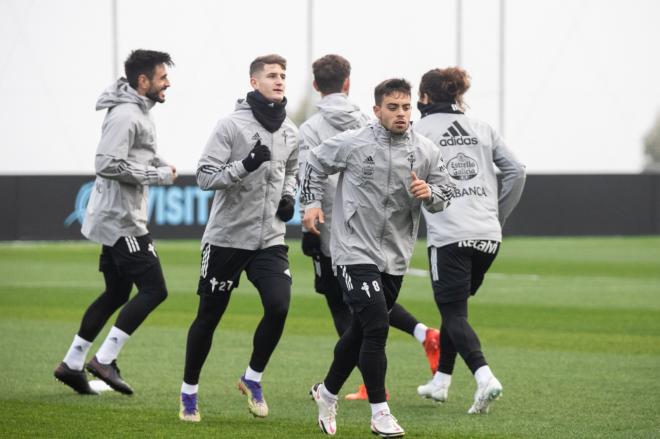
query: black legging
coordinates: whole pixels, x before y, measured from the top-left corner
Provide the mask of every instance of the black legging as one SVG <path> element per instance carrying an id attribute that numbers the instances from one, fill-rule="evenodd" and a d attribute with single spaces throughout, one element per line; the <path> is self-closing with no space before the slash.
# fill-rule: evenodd
<path id="1" fill-rule="evenodd" d="M 369 403 L 386 402 L 385 379 L 387 364 L 387 359 L 385 353 L 385 348 L 389 327 L 387 305 L 383 302 L 372 304 L 353 314 L 350 326 L 343 334 L 335 346 L 333 362 L 324 381 L 326 389 L 336 395 L 357 365 L 362 372 L 364 382 L 368 390 Z"/>
<path id="2" fill-rule="evenodd" d="M 257 279 L 253 282 L 259 293 L 264 311 L 264 315 L 256 329 L 253 340 L 253 350 L 249 365 L 251 369 L 260 372 L 264 371 L 267 364 L 280 339 L 287 316 L 290 300 L 291 283 L 289 279 L 282 276 L 269 276 Z M 184 374 L 184 382 L 191 385 L 198 384 L 201 370 L 210 350 L 214 333 L 226 309 L 230 299 L 230 292 L 219 296 L 211 296 L 201 295 L 197 315 L 190 328 L 188 333 Z"/>
<path id="3" fill-rule="evenodd" d="M 440 342 L 441 352 L 438 370 L 443 373 L 451 375 L 453 372 L 457 351 L 461 356 L 472 373 L 481 367 L 487 364 L 482 352 L 479 338 L 471 326 L 468 322 L 468 306 L 467 299 L 449 303 L 437 303 L 442 319 L 440 335 Z"/>
<path id="4" fill-rule="evenodd" d="M 341 291 L 337 294 L 324 294 L 328 307 L 330 311 L 337 334 L 340 336 L 347 330 L 351 323 L 352 317 L 350 309 L 343 301 L 341 295 Z"/>
<path id="5" fill-rule="evenodd" d="M 144 272 L 136 276 L 134 282 L 129 277 L 121 275 L 114 266 L 108 266 L 103 272 L 106 286 L 105 290 L 88 308 L 84 314 L 78 334 L 82 338 L 91 342 L 96 338 L 114 312 L 126 303 L 117 318 L 115 326 L 124 332 L 130 335 L 135 331 L 146 318 L 168 295 L 167 289 L 160 264 L 155 264 Z M 133 283 L 138 287 L 138 293 L 128 302 Z"/>

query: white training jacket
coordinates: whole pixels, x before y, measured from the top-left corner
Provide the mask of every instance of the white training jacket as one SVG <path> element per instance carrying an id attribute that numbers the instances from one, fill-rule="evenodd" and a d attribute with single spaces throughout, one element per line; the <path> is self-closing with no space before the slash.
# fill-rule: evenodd
<path id="1" fill-rule="evenodd" d="M 519 201 L 525 182 L 525 168 L 506 145 L 502 137 L 486 123 L 459 113 L 435 113 L 426 116 L 414 124 L 414 129 L 434 142 L 440 149 L 450 176 L 455 185 L 451 209 L 437 213 L 424 213 L 427 226 L 427 246 L 439 247 L 465 240 L 489 240 L 501 242 L 502 236 L 502 226 Z M 502 172 L 501 189 L 499 193 L 495 166 Z"/>
<path id="2" fill-rule="evenodd" d="M 254 250 L 284 244 L 285 223 L 276 216 L 278 205 L 284 194 L 295 198 L 298 164 L 298 130 L 290 119 L 286 118 L 279 130 L 270 133 L 255 119 L 248 103 L 243 100 L 239 100 L 233 113 L 219 121 L 209 139 L 198 163 L 197 182 L 201 190 L 215 190 L 211 212 L 202 240 L 202 248 L 207 243 L 217 246 Z M 258 140 L 271 149 L 271 160 L 263 163 L 251 173 L 244 169 L 242 161 L 252 149 Z"/>
<path id="3" fill-rule="evenodd" d="M 335 93 L 324 96 L 318 103 L 317 107 L 319 111 L 302 124 L 299 129 L 299 177 L 302 182 L 309 150 L 319 145 L 324 141 L 342 132 L 352 129 L 363 127 L 370 119 L 365 113 L 361 112 L 358 106 L 351 102 L 346 94 L 340 93 Z M 324 224 L 319 224 L 321 248 L 321 252 L 327 257 L 331 257 L 330 245 L 331 235 L 332 214 L 338 178 L 338 174 L 328 176 L 324 193 L 321 203 L 325 220 Z"/>
<path id="4" fill-rule="evenodd" d="M 108 109 L 102 127 L 102 134 L 96 153 L 95 162 L 96 180 L 86 210 L 81 232 L 87 239 L 112 247 L 121 236 L 137 236 L 147 235 L 147 202 L 149 185 L 171 185 L 174 177 L 171 167 L 156 153 L 157 146 L 155 126 L 149 112 L 156 102 L 139 95 L 122 77 L 103 92 L 97 101 L 96 110 Z"/>
<path id="5" fill-rule="evenodd" d="M 313 207 L 321 207 L 328 174 L 340 173 L 337 188 L 332 226 L 331 250 L 333 265 L 375 264 L 381 272 L 393 275 L 402 275 L 406 272 L 417 236 L 421 206 L 432 212 L 440 211 L 448 205 L 452 191 L 452 185 L 438 148 L 432 142 L 410 129 L 401 135 L 394 135 L 383 127 L 379 121 L 371 121 L 363 128 L 347 131 L 329 139 L 309 152 L 307 166 L 301 188 L 301 200 L 306 209 Z M 413 197 L 409 190 L 412 181 L 411 170 L 428 183 L 432 192 L 432 198 L 423 202 Z"/>

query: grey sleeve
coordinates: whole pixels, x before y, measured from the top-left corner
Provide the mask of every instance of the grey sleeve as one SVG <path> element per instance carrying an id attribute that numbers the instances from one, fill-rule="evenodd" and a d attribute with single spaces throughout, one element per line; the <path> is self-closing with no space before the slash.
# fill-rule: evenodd
<path id="1" fill-rule="evenodd" d="M 301 184 L 301 204 L 307 207 L 321 207 L 328 176 L 344 170 L 347 166 L 347 161 L 352 149 L 346 141 L 348 137 L 343 134 L 340 134 L 327 140 L 308 152 L 306 166 Z"/>
<path id="2" fill-rule="evenodd" d="M 152 166 L 159 167 L 170 166 L 170 164 L 159 155 L 157 153 L 152 160 L 151 163 Z"/>
<path id="3" fill-rule="evenodd" d="M 298 141 L 298 146 L 299 182 L 302 182 L 307 162 L 307 158 L 310 150 L 317 146 L 320 143 L 313 129 L 308 124 L 304 124 L 300 127 Z"/>
<path id="4" fill-rule="evenodd" d="M 229 161 L 231 156 L 232 148 L 235 137 L 235 127 L 229 120 L 224 119 L 219 121 L 207 143 L 198 164 L 196 173 L 198 186 L 203 190 L 209 190 L 226 189 L 241 181 L 241 179 L 248 175 L 248 171 L 244 167 L 241 160 L 235 161 Z"/>
<path id="5" fill-rule="evenodd" d="M 315 131 L 311 128 L 309 124 L 303 124 L 300 128 L 299 132 L 298 147 L 298 158 L 299 170 L 298 181 L 301 188 L 303 187 L 303 182 L 307 166 L 308 156 L 311 150 L 320 143 Z M 304 206 L 300 204 L 301 212 L 304 212 Z M 301 201 L 302 199 L 302 190 L 301 192 Z"/>
<path id="6" fill-rule="evenodd" d="M 125 113 L 110 112 L 107 116 L 102 129 L 102 134 L 95 158 L 95 173 L 104 178 L 115 180 L 125 183 L 144 186 L 151 185 L 167 185 L 173 183 L 173 174 L 170 166 L 156 166 L 142 164 L 128 159 L 128 153 L 134 142 L 139 129 L 138 122 Z"/>
<path id="7" fill-rule="evenodd" d="M 284 182 L 282 193 L 282 196 L 288 195 L 295 198 L 298 177 L 299 161 L 299 147 L 296 139 L 296 145 L 295 147 L 289 156 L 286 163 Z"/>
<path id="8" fill-rule="evenodd" d="M 441 156 L 440 151 L 434 144 L 431 159 L 432 165 L 426 181 L 430 188 L 432 193 L 431 199 L 423 201 L 423 205 L 429 213 L 435 213 L 443 210 L 449 206 L 454 192 L 455 186 L 451 181 L 447 169 Z"/>
<path id="9" fill-rule="evenodd" d="M 502 137 L 493 131 L 493 161 L 497 167 L 502 173 L 501 188 L 498 201 L 499 207 L 499 221 L 502 226 L 506 220 L 518 203 L 522 194 L 526 178 L 525 166 L 517 160 L 512 151 L 508 149 Z"/>

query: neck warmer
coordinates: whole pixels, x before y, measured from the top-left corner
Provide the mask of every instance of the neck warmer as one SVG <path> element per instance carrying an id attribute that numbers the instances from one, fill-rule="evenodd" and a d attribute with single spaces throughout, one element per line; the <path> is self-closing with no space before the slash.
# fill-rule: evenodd
<path id="1" fill-rule="evenodd" d="M 281 103 L 269 102 L 259 91 L 255 90 L 256 91 L 249 92 L 246 99 L 256 120 L 268 131 L 272 133 L 279 130 L 286 117 L 286 112 L 285 108 L 287 101 L 285 97 Z"/>
<path id="2" fill-rule="evenodd" d="M 438 113 L 447 113 L 462 114 L 464 113 L 457 108 L 459 107 L 454 104 L 449 102 L 443 102 L 424 104 L 418 101 L 417 107 L 421 114 L 422 118 L 431 114 Z"/>

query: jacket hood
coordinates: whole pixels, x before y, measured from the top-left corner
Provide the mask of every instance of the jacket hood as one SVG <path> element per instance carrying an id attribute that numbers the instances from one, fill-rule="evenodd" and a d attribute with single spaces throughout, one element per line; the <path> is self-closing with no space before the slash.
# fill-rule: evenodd
<path id="1" fill-rule="evenodd" d="M 358 106 L 349 101 L 347 96 L 342 93 L 334 93 L 323 97 L 317 106 L 321 115 L 330 125 L 339 130 L 344 131 L 351 129 L 355 129 L 363 126 L 362 122 L 363 116 Z"/>
<path id="2" fill-rule="evenodd" d="M 143 112 L 147 113 L 156 103 L 149 98 L 138 95 L 135 89 L 130 86 L 125 78 L 120 78 L 113 84 L 104 90 L 102 94 L 99 97 L 96 104 L 96 110 L 110 109 L 120 104 L 127 103 L 132 103 L 138 105 Z"/>
<path id="3" fill-rule="evenodd" d="M 251 111 L 250 106 L 245 98 L 238 98 L 236 102 L 235 107 L 235 111 L 238 110 L 246 110 Z"/>

